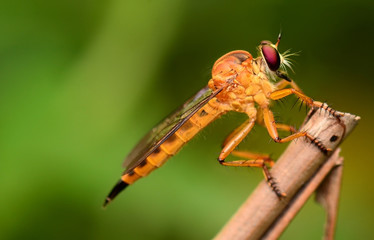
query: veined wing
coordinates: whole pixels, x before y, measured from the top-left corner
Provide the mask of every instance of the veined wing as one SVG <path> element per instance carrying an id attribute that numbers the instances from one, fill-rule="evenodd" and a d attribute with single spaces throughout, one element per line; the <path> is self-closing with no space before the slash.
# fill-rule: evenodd
<path id="1" fill-rule="evenodd" d="M 213 91 L 209 87 L 205 87 L 184 103 L 183 105 L 173 112 L 157 125 L 143 137 L 126 158 L 122 166 L 126 168 L 126 172 L 129 172 L 139 165 L 142 161 L 155 151 L 161 144 L 171 136 L 192 116 L 200 109 L 219 93 L 221 92 L 223 88 Z"/>

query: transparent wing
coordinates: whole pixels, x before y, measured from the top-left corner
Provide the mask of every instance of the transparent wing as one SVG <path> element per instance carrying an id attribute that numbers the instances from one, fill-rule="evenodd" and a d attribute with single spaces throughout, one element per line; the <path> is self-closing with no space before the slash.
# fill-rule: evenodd
<path id="1" fill-rule="evenodd" d="M 126 168 L 126 173 L 132 170 L 136 167 L 146 158 L 153 152 L 166 140 L 178 130 L 187 120 L 220 92 L 222 91 L 222 88 L 215 91 L 212 91 L 209 87 L 205 87 L 184 103 L 183 105 L 173 112 L 157 125 L 143 137 L 126 158 L 123 164 L 123 167 Z"/>

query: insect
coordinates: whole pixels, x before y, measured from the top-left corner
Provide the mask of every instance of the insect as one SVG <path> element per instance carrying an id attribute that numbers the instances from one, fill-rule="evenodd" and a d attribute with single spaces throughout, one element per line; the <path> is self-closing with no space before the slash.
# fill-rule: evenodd
<path id="1" fill-rule="evenodd" d="M 287 53 L 279 54 L 278 47 L 281 38 L 279 34 L 276 44 L 266 41 L 262 41 L 258 48 L 259 56 L 255 59 L 248 51 L 238 50 L 227 53 L 215 62 L 212 69 L 212 77 L 209 81 L 208 85 L 184 103 L 181 107 L 171 114 L 144 136 L 126 158 L 123 165 L 126 169 L 118 182 L 106 198 L 104 207 L 110 202 L 125 188 L 164 164 L 169 158 L 175 154 L 202 129 L 222 115 L 230 111 L 242 112 L 249 118 L 225 139 L 218 161 L 221 165 L 241 167 L 257 167 L 261 168 L 270 187 L 279 198 L 287 196 L 278 187 L 269 170 L 275 162 L 266 155 L 234 150 L 238 144 L 244 139 L 254 126 L 256 122 L 265 126 L 270 136 L 275 142 L 282 143 L 301 137 L 306 137 L 323 152 L 327 154 L 330 150 L 306 131 L 300 132 L 288 125 L 275 122 L 273 114 L 269 107 L 272 100 L 278 100 L 290 95 L 295 95 L 309 106 L 324 109 L 339 119 L 343 114 L 334 110 L 324 103 L 316 101 L 305 95 L 295 83 L 287 76 L 286 69 L 291 67 L 287 58 L 291 55 Z M 280 138 L 278 134 L 278 130 L 292 132 L 288 137 Z M 244 160 L 224 161 L 230 154 L 241 158 Z"/>

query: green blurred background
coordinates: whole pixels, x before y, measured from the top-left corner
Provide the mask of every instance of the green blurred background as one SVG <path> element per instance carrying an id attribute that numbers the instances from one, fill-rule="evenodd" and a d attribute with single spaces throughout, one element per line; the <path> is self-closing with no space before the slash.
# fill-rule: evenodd
<path id="1" fill-rule="evenodd" d="M 361 123 L 342 146 L 345 166 L 336 239 L 373 239 L 373 152 L 373 51 L 374 2 L 370 0 L 342 1 L 314 1 L 304 5 L 296 1 L 193 1 L 189 0 L 89 1 L 14 0 L 0 2 L 0 239 L 211 239 L 263 178 L 260 170 L 224 168 L 215 161 L 225 136 L 246 118 L 240 114 L 230 114 L 212 124 L 163 167 L 130 187 L 104 210 L 100 207 L 105 197 L 122 172 L 121 163 L 138 139 L 156 123 L 207 83 L 210 77 L 210 69 L 216 59 L 230 50 L 244 49 L 256 56 L 256 47 L 262 39 L 275 41 L 281 27 L 283 32 L 280 51 L 290 49 L 300 53 L 291 76 L 309 96 L 329 103 L 338 110 L 350 112 L 362 116 Z M 311 199 L 285 232 L 282 239 L 321 239 L 325 212 Z M 258 127 L 239 148 L 270 153 L 276 158 L 286 146 L 272 143 L 264 128 Z M 283 123 L 299 124 L 305 114 L 305 110 L 291 109 L 292 97 L 283 105 L 275 104 L 273 109 Z"/>

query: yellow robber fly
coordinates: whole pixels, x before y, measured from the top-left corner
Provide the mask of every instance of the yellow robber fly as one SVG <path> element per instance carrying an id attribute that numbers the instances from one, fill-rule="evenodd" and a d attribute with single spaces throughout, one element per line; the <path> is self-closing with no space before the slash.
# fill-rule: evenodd
<path id="1" fill-rule="evenodd" d="M 117 183 L 107 197 L 104 203 L 104 207 L 110 202 L 125 188 L 164 164 L 169 158 L 175 154 L 202 129 L 222 115 L 230 111 L 240 112 L 247 115 L 248 119 L 225 139 L 218 161 L 222 166 L 257 167 L 262 168 L 267 182 L 276 195 L 280 198 L 287 196 L 278 187 L 268 170 L 275 163 L 266 155 L 234 150 L 241 141 L 246 137 L 253 127 L 256 121 L 260 124 L 265 126 L 269 134 L 274 141 L 280 143 L 288 142 L 299 137 L 306 137 L 324 153 L 331 151 L 309 133 L 296 131 L 293 127 L 275 122 L 273 114 L 269 107 L 272 100 L 278 100 L 293 94 L 309 106 L 324 109 L 339 119 L 344 114 L 334 110 L 324 103 L 316 101 L 305 95 L 295 83 L 287 76 L 286 69 L 290 64 L 287 58 L 291 54 L 280 54 L 278 50 L 280 39 L 280 34 L 275 45 L 268 41 L 262 41 L 258 48 L 259 56 L 254 59 L 249 52 L 241 50 L 231 51 L 220 58 L 213 64 L 212 76 L 207 85 L 188 100 L 178 109 L 172 113 L 145 135 L 128 155 L 122 165 L 126 169 Z M 284 138 L 279 137 L 278 130 L 290 131 L 291 135 Z M 231 154 L 245 160 L 224 161 Z"/>

